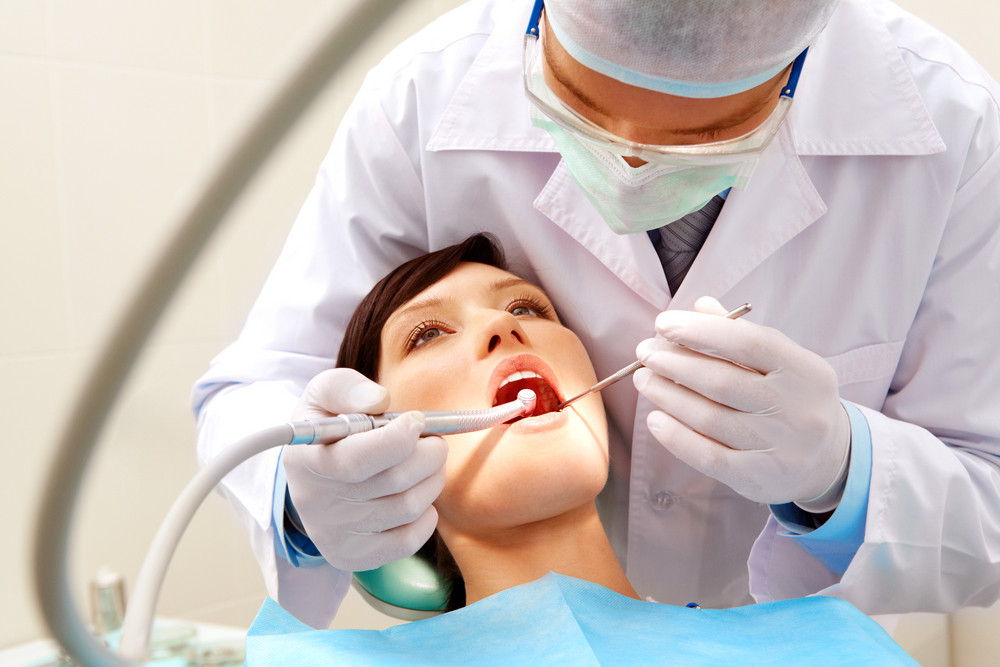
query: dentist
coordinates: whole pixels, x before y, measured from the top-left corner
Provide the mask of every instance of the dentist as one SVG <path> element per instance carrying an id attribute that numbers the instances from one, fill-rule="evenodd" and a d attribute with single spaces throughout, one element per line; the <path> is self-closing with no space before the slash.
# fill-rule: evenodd
<path id="1" fill-rule="evenodd" d="M 475 0 L 444 16 L 401 45 L 370 73 L 349 111 L 246 327 L 194 388 L 202 460 L 254 428 L 309 415 L 386 409 L 387 391 L 353 372 L 332 368 L 349 314 L 380 276 L 409 259 L 485 230 L 498 236 L 515 268 L 547 291 L 565 321 L 582 338 L 601 377 L 639 358 L 647 368 L 603 393 L 609 416 L 611 475 L 600 500 L 604 527 L 633 587 L 643 598 L 720 607 L 822 592 L 845 598 L 867 613 L 950 610 L 995 602 L 1000 585 L 1000 359 L 994 344 L 1000 316 L 989 300 L 1000 292 L 1000 114 L 998 85 L 958 46 L 887 0 L 548 0 Z M 224 490 L 243 518 L 272 596 L 303 620 L 320 627 L 329 622 L 354 572 L 410 555 L 433 533 L 447 447 L 437 438 L 420 439 L 417 420 L 407 419 L 327 449 L 323 465 L 306 464 L 295 448 L 259 456 L 227 477 Z M 754 311 L 737 322 L 716 316 L 745 301 Z"/>

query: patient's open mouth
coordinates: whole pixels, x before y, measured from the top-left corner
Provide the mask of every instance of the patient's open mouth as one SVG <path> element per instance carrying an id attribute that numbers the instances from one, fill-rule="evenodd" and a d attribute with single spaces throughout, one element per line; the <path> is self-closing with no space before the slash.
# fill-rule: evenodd
<path id="1" fill-rule="evenodd" d="M 523 389 L 530 389 L 536 393 L 536 406 L 531 416 L 537 416 L 554 411 L 560 402 L 560 397 L 548 382 L 536 372 L 528 370 L 515 371 L 502 380 L 498 388 L 493 402 L 494 406 L 516 400 L 518 392 Z M 524 417 L 518 417 L 507 423 L 512 423 Z"/>

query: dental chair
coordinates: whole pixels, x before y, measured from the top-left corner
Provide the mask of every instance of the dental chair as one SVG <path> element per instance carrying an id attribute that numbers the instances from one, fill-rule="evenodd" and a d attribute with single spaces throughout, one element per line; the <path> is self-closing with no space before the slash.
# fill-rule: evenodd
<path id="1" fill-rule="evenodd" d="M 432 549 L 432 542 L 428 542 L 413 556 L 392 562 L 376 569 L 353 573 L 353 585 L 363 599 L 377 610 L 391 617 L 407 621 L 421 620 L 443 613 L 447 608 L 451 585 L 445 576 L 438 571 Z"/>

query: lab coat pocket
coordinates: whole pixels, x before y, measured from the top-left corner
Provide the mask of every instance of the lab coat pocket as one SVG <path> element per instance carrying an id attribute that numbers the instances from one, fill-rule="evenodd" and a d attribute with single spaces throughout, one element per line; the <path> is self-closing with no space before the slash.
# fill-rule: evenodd
<path id="1" fill-rule="evenodd" d="M 862 346 L 834 356 L 825 358 L 837 374 L 841 397 L 846 400 L 876 408 L 881 406 L 886 396 L 897 366 L 903 347 L 903 341 Z"/>

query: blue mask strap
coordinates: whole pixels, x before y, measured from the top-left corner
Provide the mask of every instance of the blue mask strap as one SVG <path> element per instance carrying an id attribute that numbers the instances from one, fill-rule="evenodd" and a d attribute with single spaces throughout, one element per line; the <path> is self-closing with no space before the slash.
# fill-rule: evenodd
<path id="1" fill-rule="evenodd" d="M 799 79 L 808 51 L 808 46 L 796 58 L 793 62 L 791 71 L 787 82 L 781 93 L 783 97 L 793 98 L 798 84 Z"/>
<path id="2" fill-rule="evenodd" d="M 544 4 L 544 0 L 536 0 L 535 4 L 532 11 L 527 29 L 526 34 L 535 36 L 539 36 L 539 29 L 540 17 Z"/>

